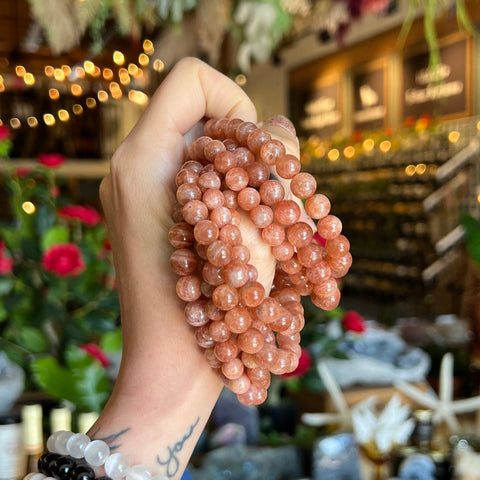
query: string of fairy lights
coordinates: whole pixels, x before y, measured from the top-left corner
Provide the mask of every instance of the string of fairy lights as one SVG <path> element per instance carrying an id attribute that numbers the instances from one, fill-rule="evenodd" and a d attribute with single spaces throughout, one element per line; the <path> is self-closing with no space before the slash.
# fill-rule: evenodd
<path id="1" fill-rule="evenodd" d="M 0 74 L 0 94 L 11 89 L 27 88 L 33 88 L 41 79 L 41 83 L 48 83 L 48 96 L 52 101 L 61 105 L 62 96 L 70 95 L 79 100 L 69 107 L 63 106 L 52 110 L 24 116 L 19 115 L 8 118 L 0 118 L 0 125 L 4 124 L 15 130 L 25 127 L 36 128 L 43 122 L 47 127 L 53 127 L 58 122 L 68 122 L 72 115 L 81 116 L 86 109 L 96 109 L 99 103 L 106 103 L 112 100 L 118 100 L 126 96 L 131 102 L 141 106 L 147 104 L 149 100 L 148 94 L 143 91 L 142 87 L 148 83 L 148 77 L 150 69 L 161 74 L 166 67 L 161 59 L 151 59 L 155 51 L 153 42 L 146 38 L 142 43 L 143 51 L 139 53 L 137 61 L 127 63 L 125 54 L 117 49 L 113 54 L 113 61 L 117 68 L 103 67 L 90 60 L 86 60 L 80 65 L 71 66 L 66 64 L 59 67 L 45 65 L 42 73 L 35 75 L 23 65 L 15 65 L 14 74 L 5 77 Z"/>

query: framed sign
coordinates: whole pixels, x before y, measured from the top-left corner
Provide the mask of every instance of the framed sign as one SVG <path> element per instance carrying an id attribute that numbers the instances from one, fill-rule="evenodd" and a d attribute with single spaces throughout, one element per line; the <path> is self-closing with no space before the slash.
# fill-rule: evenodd
<path id="1" fill-rule="evenodd" d="M 403 80 L 402 99 L 403 119 L 411 116 L 418 117 L 426 112 L 436 117 L 451 118 L 471 115 L 472 109 L 472 75 L 471 71 L 472 57 L 472 44 L 471 37 L 464 33 L 459 33 L 446 38 L 440 44 L 440 63 L 434 68 L 429 67 L 429 53 L 425 51 L 411 55 L 403 60 L 403 71 L 402 76 Z"/>
<path id="2" fill-rule="evenodd" d="M 341 83 L 339 78 L 332 78 L 330 79 L 322 79 L 307 89 L 295 89 L 290 92 L 290 114 L 298 130 L 300 135 L 310 135 L 314 134 L 322 138 L 330 137 L 339 131 L 342 127 L 342 115 L 340 98 L 341 88 Z"/>
<path id="3" fill-rule="evenodd" d="M 353 111 L 352 118 L 354 130 L 374 130 L 384 128 L 386 124 L 387 114 L 386 81 L 387 83 L 387 60 L 383 60 L 373 62 L 354 70 L 352 74 L 353 98 Z"/>

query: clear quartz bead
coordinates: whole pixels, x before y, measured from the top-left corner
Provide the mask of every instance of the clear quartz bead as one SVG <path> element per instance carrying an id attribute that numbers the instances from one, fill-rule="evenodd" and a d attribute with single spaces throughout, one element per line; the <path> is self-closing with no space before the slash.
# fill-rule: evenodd
<path id="1" fill-rule="evenodd" d="M 73 457 L 78 459 L 83 458 L 85 450 L 91 440 L 86 434 L 76 433 L 69 438 L 66 445 L 69 455 Z"/>
<path id="2" fill-rule="evenodd" d="M 150 471 L 143 465 L 136 465 L 131 467 L 126 476 L 126 480 L 151 480 L 152 477 Z"/>
<path id="3" fill-rule="evenodd" d="M 57 436 L 56 434 L 54 446 L 55 444 L 55 452 L 62 455 L 66 455 L 68 454 L 68 450 L 66 444 L 70 437 L 74 435 L 74 433 L 73 432 L 65 431 L 60 431 Z"/>
<path id="4" fill-rule="evenodd" d="M 30 476 L 30 480 L 44 480 L 46 477 L 47 476 L 41 473 L 37 473 L 31 477 Z"/>
<path id="5" fill-rule="evenodd" d="M 37 476 L 37 472 L 31 472 L 33 473 L 29 473 L 22 479 L 25 480 L 31 480 L 31 478 L 33 478 L 36 474 Z"/>
<path id="6" fill-rule="evenodd" d="M 108 457 L 109 459 L 110 450 L 109 446 L 102 440 L 94 440 L 86 446 L 84 453 L 85 459 L 91 466 L 100 466 L 107 462 Z"/>
<path id="7" fill-rule="evenodd" d="M 61 430 L 63 431 L 57 431 L 51 434 L 47 440 L 46 446 L 47 446 L 48 451 L 54 453 L 58 453 L 55 449 L 55 444 L 57 437 L 63 433 L 65 431 Z"/>
<path id="8" fill-rule="evenodd" d="M 114 453 L 108 457 L 105 463 L 105 470 L 106 474 L 114 480 L 119 480 L 126 476 L 130 468 L 129 462 L 122 454 L 118 453 Z"/>

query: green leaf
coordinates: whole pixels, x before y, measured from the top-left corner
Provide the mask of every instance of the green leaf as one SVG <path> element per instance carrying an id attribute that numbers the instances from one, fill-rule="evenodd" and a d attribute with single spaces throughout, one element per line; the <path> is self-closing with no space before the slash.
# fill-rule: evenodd
<path id="1" fill-rule="evenodd" d="M 72 372 L 74 378 L 75 384 L 79 398 L 77 404 L 82 410 L 89 411 L 101 412 L 110 394 L 109 384 L 105 369 L 98 363 L 91 358 L 91 364 L 82 368 L 75 368 Z"/>
<path id="2" fill-rule="evenodd" d="M 26 348 L 33 353 L 39 353 L 44 351 L 48 349 L 49 344 L 47 339 L 44 333 L 40 329 L 32 327 L 26 327 L 22 328 L 21 336 L 22 342 L 25 347 Z"/>
<path id="3" fill-rule="evenodd" d="M 34 378 L 40 387 L 53 396 L 59 399 L 70 401 L 75 404 L 77 403 L 77 393 L 72 373 L 67 368 L 60 366 L 57 360 L 51 356 L 45 356 L 34 361 L 31 366 Z"/>
<path id="4" fill-rule="evenodd" d="M 55 224 L 56 216 L 52 209 L 45 205 L 39 205 L 34 215 L 36 228 L 40 236 L 42 236 Z"/>
<path id="5" fill-rule="evenodd" d="M 11 249 L 15 249 L 19 247 L 20 243 L 20 237 L 18 229 L 11 227 L 4 227 L 0 229 L 0 236 L 5 242 L 7 248 Z"/>
<path id="6" fill-rule="evenodd" d="M 47 230 L 42 238 L 42 250 L 45 251 L 52 246 L 59 243 L 63 243 L 68 242 L 69 238 L 69 232 L 67 228 L 60 226 L 53 226 Z"/>
<path id="7" fill-rule="evenodd" d="M 105 333 L 102 337 L 101 341 L 100 346 L 102 350 L 108 353 L 114 353 L 120 351 L 122 347 L 122 331 L 120 327 L 115 330 L 110 332 Z"/>

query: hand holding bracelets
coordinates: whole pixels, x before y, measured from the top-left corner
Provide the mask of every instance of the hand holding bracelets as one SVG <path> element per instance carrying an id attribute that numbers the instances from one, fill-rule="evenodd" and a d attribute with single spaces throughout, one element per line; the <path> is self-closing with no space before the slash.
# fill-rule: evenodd
<path id="1" fill-rule="evenodd" d="M 303 308 L 300 302 L 300 295 L 311 295 L 312 300 L 320 309 L 331 310 L 339 304 L 340 294 L 336 280 L 346 274 L 352 262 L 349 241 L 341 234 L 342 224 L 338 218 L 330 214 L 330 202 L 323 194 L 315 194 L 317 184 L 310 173 L 300 172 L 300 159 L 287 153 L 283 144 L 251 122 L 224 118 L 207 120 L 204 129 L 205 135 L 195 140 L 188 149 L 188 156 L 176 178 L 177 200 L 172 216 L 176 223 L 169 231 L 169 241 L 176 250 L 170 257 L 171 268 L 179 277 L 176 288 L 179 298 L 187 302 L 185 308 L 186 321 L 194 328 L 197 343 L 204 348 L 207 361 L 244 404 L 261 404 L 266 398 L 271 374 L 281 374 L 293 371 L 297 366 L 300 353 L 300 332 L 304 325 Z M 257 269 L 250 262 L 250 251 L 243 243 L 239 227 L 241 219 L 238 209 L 242 209 L 258 229 L 278 262 L 271 295 L 266 294 L 263 285 L 257 281 Z M 308 222 L 302 220 L 298 199 L 304 200 L 306 213 L 317 222 L 317 232 L 324 244 L 320 244 Z M 272 169 L 287 183 L 296 200 L 286 197 L 283 182 L 269 177 Z"/>

